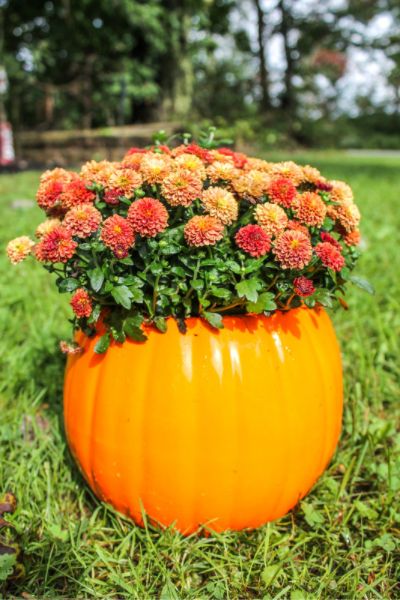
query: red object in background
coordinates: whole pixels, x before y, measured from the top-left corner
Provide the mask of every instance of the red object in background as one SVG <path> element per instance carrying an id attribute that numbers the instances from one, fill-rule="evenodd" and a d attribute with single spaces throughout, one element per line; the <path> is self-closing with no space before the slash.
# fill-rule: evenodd
<path id="1" fill-rule="evenodd" d="M 15 160 L 15 154 L 14 149 L 12 128 L 10 122 L 4 121 L 0 123 L 0 166 L 4 166 L 12 164 Z"/>

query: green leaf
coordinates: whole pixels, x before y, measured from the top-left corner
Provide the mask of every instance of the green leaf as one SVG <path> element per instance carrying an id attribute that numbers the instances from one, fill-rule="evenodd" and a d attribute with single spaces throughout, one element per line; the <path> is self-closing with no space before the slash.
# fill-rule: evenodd
<path id="1" fill-rule="evenodd" d="M 258 298 L 258 290 L 261 286 L 261 282 L 256 278 L 252 278 L 247 280 L 243 280 L 235 285 L 236 289 L 238 293 L 239 297 L 244 297 L 251 302 L 256 302 Z"/>
<path id="2" fill-rule="evenodd" d="M 333 306 L 331 293 L 327 289 L 319 288 L 313 295 L 314 299 L 320 303 L 321 305 L 329 308 Z"/>
<path id="3" fill-rule="evenodd" d="M 129 288 L 124 285 L 119 286 L 115 287 L 111 290 L 111 294 L 116 302 L 121 305 L 125 308 L 129 310 L 131 307 L 131 302 L 133 295 Z"/>
<path id="4" fill-rule="evenodd" d="M 228 289 L 220 288 L 214 288 L 214 287 L 210 289 L 210 294 L 215 297 L 227 299 L 231 297 L 231 293 Z"/>
<path id="5" fill-rule="evenodd" d="M 76 290 L 80 285 L 79 281 L 77 279 L 73 278 L 66 278 L 61 281 L 58 285 L 58 287 L 60 292 L 72 292 Z"/>
<path id="6" fill-rule="evenodd" d="M 202 315 L 209 324 L 213 327 L 218 329 L 222 329 L 224 327 L 223 324 L 222 316 L 218 313 L 211 312 L 207 311 L 203 311 Z"/>
<path id="7" fill-rule="evenodd" d="M 155 317 L 154 322 L 154 324 L 158 330 L 164 333 L 167 331 L 167 322 L 165 318 L 163 317 Z"/>
<path id="8" fill-rule="evenodd" d="M 100 267 L 97 267 L 91 271 L 88 272 L 92 289 L 96 292 L 98 292 L 101 288 L 103 284 L 104 280 L 104 274 L 101 269 Z"/>
<path id="9" fill-rule="evenodd" d="M 123 329 L 127 337 L 134 341 L 138 342 L 142 342 L 146 341 L 147 337 L 144 333 L 141 328 L 138 324 L 138 320 L 134 318 L 129 318 L 125 321 Z"/>
<path id="10" fill-rule="evenodd" d="M 100 337 L 94 348 L 94 352 L 98 354 L 102 354 L 106 352 L 110 344 L 110 335 L 111 334 L 107 333 Z"/>
<path id="11" fill-rule="evenodd" d="M 261 577 L 266 586 L 269 587 L 276 579 L 280 575 L 282 570 L 282 566 L 279 564 L 273 564 L 264 568 L 263 573 L 262 571 Z"/>
<path id="12" fill-rule="evenodd" d="M 277 306 L 274 300 L 274 294 L 269 292 L 265 292 L 260 294 L 256 302 L 247 302 L 246 307 L 248 312 L 253 313 L 259 314 L 265 311 L 271 311 L 276 310 Z"/>
<path id="13" fill-rule="evenodd" d="M 144 298 L 143 290 L 135 288 L 130 288 L 130 290 L 132 294 L 132 301 L 136 303 L 142 303 Z"/>
<path id="14" fill-rule="evenodd" d="M 313 505 L 309 503 L 303 502 L 301 506 L 305 517 L 305 519 L 309 526 L 313 528 L 317 528 L 324 523 L 324 518 L 323 514 L 316 509 Z"/>
<path id="15" fill-rule="evenodd" d="M 192 279 L 190 283 L 191 287 L 197 291 L 201 291 L 203 289 L 204 285 L 204 284 L 203 280 L 193 279 Z"/>
<path id="16" fill-rule="evenodd" d="M 4 549 L 8 549 L 6 546 L 0 545 L 0 582 L 5 582 L 12 573 L 17 561 L 16 551 L 11 550 L 11 552 L 3 550 Z"/>
<path id="17" fill-rule="evenodd" d="M 372 284 L 367 280 L 356 275 L 350 275 L 348 278 L 351 282 L 368 293 L 372 295 L 375 294 L 375 290 Z"/>

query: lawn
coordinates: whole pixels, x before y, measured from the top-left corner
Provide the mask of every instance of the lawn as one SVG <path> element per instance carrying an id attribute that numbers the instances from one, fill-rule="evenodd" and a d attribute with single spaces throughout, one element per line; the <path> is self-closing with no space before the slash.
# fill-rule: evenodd
<path id="1" fill-rule="evenodd" d="M 188 599 L 263 598 L 399 598 L 400 477 L 399 398 L 400 279 L 399 274 L 400 218 L 400 158 L 356 158 L 338 154 L 299 156 L 298 161 L 313 161 L 328 177 L 347 180 L 352 186 L 363 215 L 363 255 L 358 266 L 358 274 L 371 280 L 377 291 L 373 297 L 354 287 L 348 292 L 349 311 L 337 310 L 332 315 L 343 350 L 345 381 L 345 403 L 344 426 L 340 446 L 330 466 L 309 496 L 289 515 L 256 531 L 184 538 L 172 531 L 161 532 L 152 528 L 140 529 L 96 500 L 85 485 L 67 450 L 62 425 L 62 384 L 64 360 L 58 349 L 58 340 L 68 336 L 70 311 L 67 297 L 57 295 L 49 275 L 37 265 L 25 264 L 13 267 L 1 256 L 0 363 L 0 490 L 13 490 L 20 504 L 13 518 L 22 550 L 25 575 L 0 588 L 0 596 L 80 598 L 84 597 Z M 38 172 L 0 176 L 1 246 L 10 238 L 32 231 L 41 218 L 40 211 L 26 200 L 33 200 Z"/>

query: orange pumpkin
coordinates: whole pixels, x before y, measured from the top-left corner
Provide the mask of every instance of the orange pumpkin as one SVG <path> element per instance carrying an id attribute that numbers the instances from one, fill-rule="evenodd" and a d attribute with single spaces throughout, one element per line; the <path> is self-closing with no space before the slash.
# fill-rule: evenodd
<path id="1" fill-rule="evenodd" d="M 142 524 L 142 509 L 151 520 L 167 526 L 171 524 L 186 535 L 204 525 L 216 530 L 253 528 L 284 515 L 309 491 L 332 457 L 340 432 L 342 408 L 342 380 L 340 352 L 331 322 L 325 311 L 300 308 L 285 313 L 277 312 L 270 317 L 254 316 L 224 317 L 224 330 L 215 331 L 199 318 L 188 319 L 186 335 L 179 332 L 175 321 L 169 320 L 167 334 L 149 328 L 146 343 L 113 344 L 104 356 L 93 354 L 98 335 L 90 339 L 78 333 L 84 354 L 69 357 L 65 381 L 65 426 L 70 447 L 86 479 L 97 496 Z"/>

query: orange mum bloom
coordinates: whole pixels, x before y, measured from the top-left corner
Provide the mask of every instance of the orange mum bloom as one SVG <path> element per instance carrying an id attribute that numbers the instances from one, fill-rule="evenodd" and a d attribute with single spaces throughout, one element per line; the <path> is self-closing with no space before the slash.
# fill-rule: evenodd
<path id="1" fill-rule="evenodd" d="M 168 155 L 153 152 L 149 152 L 144 154 L 141 161 L 139 169 L 144 181 L 150 184 L 162 183 L 164 179 L 170 172 L 172 159 Z"/>
<path id="2" fill-rule="evenodd" d="M 286 227 L 288 222 L 288 218 L 284 210 L 279 205 L 270 203 L 265 203 L 261 204 L 258 204 L 255 209 L 255 217 L 257 222 L 270 236 L 274 236 L 283 231 Z"/>
<path id="3" fill-rule="evenodd" d="M 10 241 L 7 245 L 6 251 L 9 259 L 12 264 L 16 264 L 21 262 L 30 254 L 35 244 L 29 237 L 25 236 L 21 236 Z"/>
<path id="4" fill-rule="evenodd" d="M 197 174 L 198 178 L 205 179 L 206 175 L 206 170 L 204 165 L 202 161 L 199 157 L 194 154 L 190 153 L 182 153 L 176 157 L 174 162 L 174 166 L 191 172 Z"/>
<path id="5" fill-rule="evenodd" d="M 161 192 L 168 203 L 172 206 L 188 206 L 196 199 L 201 197 L 203 188 L 201 179 L 195 174 L 187 170 L 179 169 L 169 174 L 164 180 L 161 187 Z"/>
<path id="6" fill-rule="evenodd" d="M 82 288 L 78 288 L 71 299 L 70 304 L 75 314 L 78 318 L 89 317 L 92 312 L 92 305 L 91 300 L 87 291 Z"/>
<path id="7" fill-rule="evenodd" d="M 275 241 L 273 251 L 278 261 L 283 269 L 302 269 L 310 262 L 312 255 L 312 247 L 309 237 L 300 231 L 291 230 L 287 230 L 280 235 Z"/>
<path id="8" fill-rule="evenodd" d="M 274 167 L 274 163 L 271 163 L 262 159 L 252 157 L 248 157 L 246 162 L 243 167 L 244 170 L 247 171 L 253 170 L 262 171 L 266 173 L 270 173 Z"/>
<path id="9" fill-rule="evenodd" d="M 105 160 L 98 162 L 93 160 L 84 164 L 81 169 L 80 175 L 83 180 L 89 184 L 96 184 L 100 185 L 104 187 L 106 186 L 110 176 L 113 172 L 116 167 L 119 163 L 109 161 Z"/>
<path id="10" fill-rule="evenodd" d="M 281 176 L 277 176 L 272 179 L 268 187 L 267 192 L 272 202 L 280 205 L 286 208 L 290 208 L 292 204 L 295 199 L 297 192 L 296 188 L 292 181 L 286 177 Z"/>
<path id="11" fill-rule="evenodd" d="M 202 203 L 206 211 L 211 215 L 219 219 L 223 224 L 228 225 L 235 221 L 238 215 L 238 204 L 232 193 L 225 189 L 220 187 L 215 187 L 211 186 L 203 192 Z"/>
<path id="12" fill-rule="evenodd" d="M 93 203 L 96 197 L 95 193 L 87 188 L 86 181 L 78 176 L 76 176 L 64 186 L 63 192 L 61 196 L 61 202 L 63 207 L 67 209 L 77 205 L 80 205 L 86 203 Z"/>
<path id="13" fill-rule="evenodd" d="M 40 178 L 40 182 L 36 197 L 38 205 L 48 213 L 54 209 L 60 208 L 61 204 L 61 196 L 65 187 L 77 175 L 60 168 L 45 171 Z"/>
<path id="14" fill-rule="evenodd" d="M 330 199 L 335 202 L 342 203 L 347 203 L 353 201 L 353 194 L 352 190 L 349 185 L 342 181 L 332 180 L 330 182 L 331 188 L 330 195 Z"/>
<path id="15" fill-rule="evenodd" d="M 361 234 L 359 230 L 353 230 L 355 231 L 348 232 L 344 232 L 343 236 L 343 240 L 347 246 L 356 246 L 360 244 L 361 238 Z"/>
<path id="16" fill-rule="evenodd" d="M 65 263 L 74 255 L 77 244 L 73 239 L 71 231 L 61 225 L 56 227 L 42 237 L 35 248 L 35 256 L 40 262 Z"/>
<path id="17" fill-rule="evenodd" d="M 233 163 L 229 160 L 224 161 L 216 160 L 206 168 L 207 177 L 212 181 L 210 182 L 217 183 L 221 181 L 226 181 L 230 182 L 237 176 L 238 172 L 236 168 Z"/>
<path id="18" fill-rule="evenodd" d="M 190 144 L 186 145 L 182 144 L 172 150 L 172 156 L 178 156 L 185 153 L 188 154 L 192 154 L 197 156 L 204 162 L 208 163 L 213 162 L 214 158 L 212 152 L 201 147 L 196 144 Z"/>
<path id="19" fill-rule="evenodd" d="M 214 217 L 209 215 L 202 216 L 193 216 L 184 227 L 184 235 L 188 245 L 197 247 L 204 246 L 215 245 L 223 236 L 224 230 L 224 226 L 221 221 Z"/>
<path id="20" fill-rule="evenodd" d="M 347 202 L 349 203 L 344 203 L 339 206 L 335 207 L 335 212 L 336 218 L 345 231 L 350 232 L 358 228 L 360 221 L 361 216 L 358 208 L 356 204 L 352 202 Z"/>
<path id="21" fill-rule="evenodd" d="M 296 186 L 303 182 L 304 178 L 303 171 L 302 167 L 301 167 L 292 161 L 287 161 L 274 164 L 272 168 L 272 174 L 275 176 L 280 176 L 288 179 Z"/>
<path id="22" fill-rule="evenodd" d="M 263 196 L 267 193 L 271 180 L 269 176 L 265 171 L 253 170 L 242 173 L 232 181 L 232 187 L 237 193 L 252 199 L 257 199 Z"/>
<path id="23" fill-rule="evenodd" d="M 257 258 L 266 254 L 270 250 L 271 244 L 271 239 L 264 229 L 258 225 L 249 224 L 243 227 L 236 233 L 235 237 L 236 245 L 243 250 L 252 256 Z"/>
<path id="24" fill-rule="evenodd" d="M 106 186 L 107 190 L 117 191 L 119 196 L 124 196 L 129 197 L 133 195 L 136 189 L 140 188 L 143 182 L 140 174 L 132 169 L 122 168 L 117 168 L 111 173 Z"/>
<path id="25" fill-rule="evenodd" d="M 165 230 L 168 223 L 168 213 L 164 205 L 159 200 L 149 197 L 145 197 L 135 201 L 130 205 L 127 216 L 127 219 L 132 226 L 134 231 L 145 237 L 153 237 Z"/>
<path id="26" fill-rule="evenodd" d="M 320 242 L 315 248 L 315 254 L 319 257 L 321 261 L 324 266 L 331 269 L 335 271 L 340 271 L 345 264 L 345 260 L 340 251 L 336 246 L 328 242 Z"/>
<path id="27" fill-rule="evenodd" d="M 302 225 L 299 221 L 293 220 L 289 220 L 287 225 L 287 229 L 292 230 L 299 231 L 301 232 L 308 237 L 310 237 L 309 231 L 306 226 Z"/>
<path id="28" fill-rule="evenodd" d="M 35 232 L 36 237 L 40 238 L 47 233 L 51 231 L 56 227 L 60 225 L 61 225 L 61 221 L 59 219 L 55 218 L 51 218 L 38 225 Z"/>
<path id="29" fill-rule="evenodd" d="M 107 218 L 103 223 L 101 234 L 101 239 L 106 246 L 111 249 L 115 256 L 119 258 L 125 258 L 129 253 L 129 249 L 134 246 L 135 236 L 132 225 L 130 224 L 128 220 L 118 215 L 114 215 Z"/>
<path id="30" fill-rule="evenodd" d="M 94 206 L 87 204 L 82 204 L 74 207 L 69 210 L 64 218 L 63 225 L 69 229 L 72 233 L 74 235 L 81 238 L 85 238 L 89 236 L 97 230 L 102 220 L 101 214 Z"/>
<path id="31" fill-rule="evenodd" d="M 322 225 L 326 215 L 327 211 L 326 205 L 318 194 L 314 192 L 305 192 L 298 195 L 294 201 L 293 206 L 296 216 L 300 221 L 309 226 L 316 226 L 318 227 Z"/>

